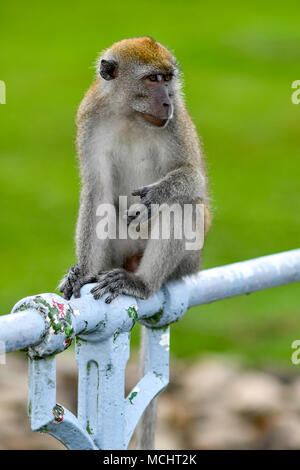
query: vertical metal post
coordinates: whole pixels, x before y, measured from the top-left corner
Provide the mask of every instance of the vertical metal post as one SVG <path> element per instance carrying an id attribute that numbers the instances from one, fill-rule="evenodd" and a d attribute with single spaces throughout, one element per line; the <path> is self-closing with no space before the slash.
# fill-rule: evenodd
<path id="1" fill-rule="evenodd" d="M 125 449 L 125 399 L 124 395 L 125 391 L 125 370 L 129 355 L 130 334 L 128 332 L 122 333 L 116 331 L 113 336 L 103 341 L 82 341 L 82 338 L 78 338 L 76 342 L 76 358 L 79 369 L 78 418 L 81 424 L 91 436 L 95 443 L 99 449 Z"/>

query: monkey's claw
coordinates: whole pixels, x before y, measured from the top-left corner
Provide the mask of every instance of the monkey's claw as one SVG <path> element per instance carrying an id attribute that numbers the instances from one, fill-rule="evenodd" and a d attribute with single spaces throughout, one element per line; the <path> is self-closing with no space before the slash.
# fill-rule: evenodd
<path id="1" fill-rule="evenodd" d="M 134 225 L 141 224 L 149 220 L 158 213 L 160 201 L 159 194 L 159 185 L 149 185 L 133 191 L 132 194 L 134 196 L 139 196 L 142 204 L 133 205 L 127 212 L 127 220 L 128 226 L 132 221 Z"/>
<path id="2" fill-rule="evenodd" d="M 144 198 L 149 191 L 150 190 L 150 186 L 147 186 L 143 187 L 139 189 L 133 190 L 132 193 L 133 196 L 138 196 L 142 198 Z"/>
<path id="3" fill-rule="evenodd" d="M 129 210 L 125 211 L 125 216 L 124 216 L 127 220 L 127 224 L 128 226 L 132 224 L 134 226 L 147 222 L 152 216 L 153 209 L 150 204 L 139 204 L 131 207 Z"/>
<path id="4" fill-rule="evenodd" d="M 145 299 L 149 296 L 149 290 L 144 282 L 135 275 L 126 271 L 127 270 L 120 268 L 122 269 L 115 269 L 111 271 L 107 272 L 101 273 L 97 276 L 98 283 L 91 291 L 95 299 L 98 299 L 109 292 L 110 294 L 105 300 L 106 303 L 111 303 L 117 296 L 122 294 L 140 298 Z"/>
<path id="5" fill-rule="evenodd" d="M 86 284 L 95 280 L 95 276 L 89 275 L 83 275 L 77 263 L 75 265 L 68 269 L 68 273 L 64 277 L 60 283 L 58 287 L 64 298 L 68 300 L 72 297 L 73 294 L 75 298 L 80 297 L 80 290 L 82 286 Z"/>

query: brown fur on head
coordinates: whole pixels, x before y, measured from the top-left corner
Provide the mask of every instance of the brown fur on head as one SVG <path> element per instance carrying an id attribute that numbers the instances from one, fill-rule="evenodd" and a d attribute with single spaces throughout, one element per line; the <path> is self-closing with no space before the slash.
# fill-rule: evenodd
<path id="1" fill-rule="evenodd" d="M 115 55 L 125 60 L 134 61 L 150 65 L 159 69 L 162 71 L 169 72 L 174 69 L 175 61 L 174 57 L 167 48 L 156 41 L 151 37 L 146 36 L 144 37 L 138 37 L 129 39 L 125 39 L 115 43 L 109 50 Z"/>

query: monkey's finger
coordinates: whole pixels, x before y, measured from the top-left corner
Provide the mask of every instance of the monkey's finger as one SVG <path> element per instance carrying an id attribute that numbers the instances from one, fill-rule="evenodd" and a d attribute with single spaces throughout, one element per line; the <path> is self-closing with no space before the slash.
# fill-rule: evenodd
<path id="1" fill-rule="evenodd" d="M 130 223 L 131 226 L 134 227 L 138 225 L 142 224 L 148 221 L 151 217 L 151 209 L 149 209 L 145 207 L 140 213 L 140 214 L 135 217 Z"/>
<path id="2" fill-rule="evenodd" d="M 112 289 L 119 286 L 120 282 L 122 282 L 125 277 L 124 275 L 115 275 L 117 276 L 109 279 L 105 279 L 102 281 L 97 283 L 97 284 L 91 291 L 92 293 L 97 292 L 99 292 L 103 290 L 103 292 L 101 295 L 101 296 L 105 294 L 104 290 L 106 289 L 106 293 L 107 292 Z"/>
<path id="3" fill-rule="evenodd" d="M 105 276 L 107 276 L 108 277 L 113 275 L 116 270 L 117 272 L 117 269 L 111 269 L 113 270 L 99 272 L 97 276 L 96 277 L 97 281 L 98 280 L 104 277 Z"/>
<path id="4" fill-rule="evenodd" d="M 102 296 L 110 291 L 110 287 L 109 285 L 102 288 L 101 288 L 97 285 L 91 290 L 91 294 L 92 292 L 94 298 L 97 300 L 102 297 Z"/>
<path id="5" fill-rule="evenodd" d="M 78 281 L 82 287 L 83 286 L 86 284 L 92 283 L 97 281 L 98 280 L 98 276 L 92 275 L 87 275 L 78 279 Z"/>
<path id="6" fill-rule="evenodd" d="M 69 279 L 68 275 L 64 278 L 62 286 L 63 290 L 72 290 L 72 285 Z"/>
<path id="7" fill-rule="evenodd" d="M 70 300 L 71 296 L 71 295 L 65 292 L 61 293 L 63 294 L 63 298 L 66 300 Z"/>
<path id="8" fill-rule="evenodd" d="M 97 280 L 97 286 L 98 286 L 102 285 L 100 286 L 102 287 L 110 282 L 110 280 L 112 277 L 113 276 L 103 275 L 105 276 L 98 277 Z"/>
<path id="9" fill-rule="evenodd" d="M 74 282 L 75 284 L 78 278 L 78 276 L 72 273 L 71 272 L 68 276 L 68 279 L 69 283 L 74 285 Z"/>
<path id="10" fill-rule="evenodd" d="M 80 298 L 80 291 L 82 286 L 79 280 L 78 282 L 76 282 L 73 288 L 73 294 L 75 298 Z"/>
<path id="11" fill-rule="evenodd" d="M 64 298 L 69 299 L 71 297 L 72 293 L 72 288 L 70 284 L 66 282 L 65 278 L 59 285 L 58 288 L 61 293 L 67 297 Z"/>
<path id="12" fill-rule="evenodd" d="M 115 278 L 107 279 L 107 278 L 102 280 L 98 282 L 96 287 L 94 288 L 95 290 L 97 286 L 97 289 L 101 289 L 107 286 L 110 286 L 112 282 L 119 279 L 121 277 L 117 277 Z M 93 291 L 94 290 L 90 291 L 93 292 Z"/>
<path id="13" fill-rule="evenodd" d="M 95 276 L 96 281 L 97 281 L 103 277 L 103 276 L 107 275 L 113 271 L 101 271 L 96 275 L 98 276 Z"/>
<path id="14" fill-rule="evenodd" d="M 124 281 L 125 277 L 124 275 L 114 278 L 107 283 L 106 284 L 102 283 L 98 283 L 97 286 L 94 287 L 91 292 L 96 295 L 98 299 L 99 298 L 103 296 L 103 295 L 110 291 L 113 292 L 117 289 L 119 289 L 124 285 Z M 95 295 L 94 296 L 96 299 Z"/>
<path id="15" fill-rule="evenodd" d="M 114 269 L 114 270 L 107 272 L 103 274 L 99 274 L 97 277 L 97 281 L 100 282 L 104 280 L 105 279 L 109 279 L 113 278 L 118 275 L 125 275 L 125 273 L 123 269 Z"/>
<path id="16" fill-rule="evenodd" d="M 128 214 L 127 219 L 127 225 L 131 225 L 129 224 L 141 213 L 139 212 L 135 215 L 131 215 L 129 216 Z"/>
<path id="17" fill-rule="evenodd" d="M 109 284 L 103 285 L 99 283 L 97 283 L 97 285 L 91 290 L 91 294 L 93 294 L 95 298 L 95 294 L 96 294 L 98 299 L 107 292 L 109 291 Z"/>
<path id="18" fill-rule="evenodd" d="M 76 282 L 79 272 L 78 274 L 77 270 L 75 271 L 74 267 L 71 267 L 68 271 L 67 277 L 70 283 L 72 283 Z"/>
<path id="19" fill-rule="evenodd" d="M 74 274 L 78 276 L 80 274 L 80 270 L 78 264 L 75 264 L 72 269 L 73 269 Z"/>
<path id="20" fill-rule="evenodd" d="M 138 196 L 142 197 L 146 195 L 149 190 L 150 189 L 146 186 L 144 187 L 143 187 L 139 189 L 133 190 L 132 193 L 133 196 Z"/>
<path id="21" fill-rule="evenodd" d="M 128 224 L 138 216 L 145 207 L 143 203 L 144 202 L 140 202 L 131 206 L 124 214 L 124 219 L 127 219 L 127 224 Z"/>
<path id="22" fill-rule="evenodd" d="M 92 283 L 92 282 L 96 281 L 96 276 L 92 275 L 88 275 L 77 279 L 77 280 L 75 284 L 73 286 L 73 294 L 75 298 L 80 298 L 80 291 L 82 287 L 86 284 Z"/>
<path id="23" fill-rule="evenodd" d="M 117 292 L 115 292 L 113 293 L 105 299 L 105 303 L 108 304 L 109 304 L 120 294 Z"/>
<path id="24" fill-rule="evenodd" d="M 137 225 L 139 223 L 137 222 L 136 222 L 140 214 L 135 215 L 137 216 L 128 217 L 127 224 L 127 226 L 131 225 L 132 222 L 134 222 L 133 225 Z"/>

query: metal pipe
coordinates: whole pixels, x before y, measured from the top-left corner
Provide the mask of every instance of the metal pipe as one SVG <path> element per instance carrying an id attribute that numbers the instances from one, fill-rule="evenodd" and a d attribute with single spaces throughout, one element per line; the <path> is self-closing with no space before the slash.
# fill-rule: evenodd
<path id="1" fill-rule="evenodd" d="M 148 319 L 162 310 L 161 318 L 154 326 L 158 326 L 178 320 L 185 312 L 186 308 L 257 291 L 298 281 L 300 281 L 300 248 L 289 251 L 202 271 L 195 275 L 184 277 L 182 280 L 171 282 L 149 299 L 142 301 L 138 300 L 138 319 Z M 33 309 L 27 309 L 12 315 L 5 315 L 0 317 L 0 339 L 4 344 L 7 352 L 28 347 L 39 343 L 46 332 L 45 322 L 39 312 Z M 125 311 L 134 302 L 133 298 L 124 296 L 115 301 L 109 307 L 102 299 L 95 301 L 89 292 L 92 286 L 84 286 L 81 299 L 72 299 L 70 303 L 73 309 L 79 308 L 81 314 L 76 321 L 75 333 L 80 334 L 83 330 L 86 335 L 106 317 L 108 325 L 111 319 L 115 324 L 118 320 L 120 310 Z M 166 291 L 168 291 L 173 305 L 182 302 L 182 312 L 178 318 L 173 318 L 172 305 L 163 311 L 166 301 Z M 109 314 L 116 310 L 116 315 Z"/>
<path id="2" fill-rule="evenodd" d="M 45 331 L 45 322 L 37 310 L 30 309 L 11 315 L 5 315 L 0 317 L 0 341 L 2 341 L 5 346 L 5 351 L 8 352 L 25 348 L 31 345 L 39 343 Z"/>
<path id="3" fill-rule="evenodd" d="M 196 275 L 187 277 L 183 279 L 189 296 L 189 307 L 209 303 L 227 298 L 250 293 L 294 282 L 300 281 L 300 249 L 295 249 L 290 251 L 279 253 L 211 269 L 200 272 Z"/>

